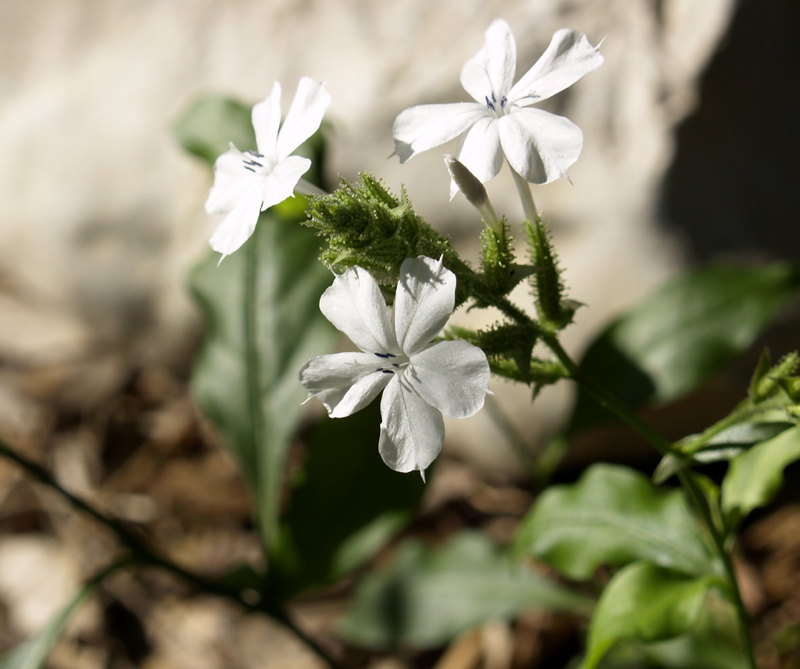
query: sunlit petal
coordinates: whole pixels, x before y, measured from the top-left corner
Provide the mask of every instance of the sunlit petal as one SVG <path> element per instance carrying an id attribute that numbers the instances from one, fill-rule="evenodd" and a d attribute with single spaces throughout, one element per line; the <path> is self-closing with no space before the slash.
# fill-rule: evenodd
<path id="1" fill-rule="evenodd" d="M 241 193 L 235 205 L 228 214 L 216 228 L 210 239 L 210 244 L 212 249 L 222 254 L 223 258 L 237 250 L 252 234 L 256 225 L 261 207 L 261 183 L 257 181 L 251 184 L 248 190 Z"/>
<path id="2" fill-rule="evenodd" d="M 444 267 L 441 261 L 421 256 L 413 259 L 406 259 L 401 266 L 394 306 L 395 329 L 398 346 L 408 356 L 425 347 L 444 326 L 453 312 L 455 301 L 456 278 L 453 273 Z"/>
<path id="3" fill-rule="evenodd" d="M 583 76 L 600 66 L 604 60 L 597 47 L 591 45 L 585 34 L 574 30 L 562 29 L 555 33 L 548 47 L 540 58 L 531 68 L 513 87 L 509 95 L 510 100 L 521 107 L 549 97 L 567 88 Z"/>
<path id="4" fill-rule="evenodd" d="M 394 123 L 393 132 L 395 144 L 395 154 L 399 156 L 402 164 L 418 153 L 440 145 L 457 137 L 480 119 L 490 114 L 483 104 L 466 102 L 462 103 L 423 105 L 410 108 L 400 113 Z"/>
<path id="5" fill-rule="evenodd" d="M 277 159 L 276 145 L 281 117 L 281 85 L 276 81 L 270 94 L 265 100 L 255 105 L 252 110 L 252 122 L 255 133 L 257 146 L 260 153 L 272 159 Z"/>
<path id="6" fill-rule="evenodd" d="M 496 19 L 486 32 L 486 42 L 479 52 L 464 65 L 461 73 L 460 80 L 465 90 L 479 103 L 496 105 L 499 110 L 502 97 L 507 95 L 513 81 L 516 65 L 516 43 L 508 25 L 503 19 Z"/>
<path id="7" fill-rule="evenodd" d="M 405 382 L 429 404 L 450 418 L 465 418 L 473 415 L 483 406 L 490 378 L 490 370 L 486 355 L 480 348 L 463 341 L 444 341 L 436 343 L 411 357 L 411 363 L 404 376 Z"/>
<path id="8" fill-rule="evenodd" d="M 492 117 L 482 119 L 473 125 L 460 142 L 457 154 L 458 159 L 480 182 L 485 183 L 492 179 L 501 170 L 503 158 L 498 131 L 498 120 Z M 457 186 L 451 180 L 451 200 L 457 191 Z"/>
<path id="9" fill-rule="evenodd" d="M 298 156 L 290 156 L 277 163 L 274 167 L 266 176 L 263 182 L 263 190 L 262 194 L 263 200 L 262 211 L 279 203 L 291 196 L 302 175 L 311 167 L 311 160 Z"/>
<path id="10" fill-rule="evenodd" d="M 279 158 L 284 158 L 290 154 L 319 128 L 323 117 L 331 101 L 331 96 L 325 89 L 323 84 L 319 83 L 308 77 L 303 77 L 300 81 L 291 106 L 277 137 L 277 154 Z"/>
<path id="11" fill-rule="evenodd" d="M 252 189 L 253 185 L 260 182 L 260 178 L 252 172 L 244 168 L 244 154 L 238 150 L 231 144 L 230 150 L 219 156 L 216 160 L 214 166 L 214 183 L 209 193 L 205 206 L 207 213 L 214 214 L 225 213 L 232 210 L 242 195 Z"/>
<path id="12" fill-rule="evenodd" d="M 400 353 L 395 337 L 387 306 L 377 283 L 367 271 L 359 267 L 354 267 L 347 270 L 335 279 L 332 285 L 323 294 L 320 300 L 320 309 L 327 319 L 338 329 L 349 337 L 353 343 L 363 351 L 370 353 Z"/>
<path id="13" fill-rule="evenodd" d="M 299 380 L 309 393 L 309 398 L 316 397 L 321 400 L 331 417 L 335 418 L 348 416 L 366 406 L 382 391 L 392 378 L 392 374 L 379 371 L 382 359 L 370 353 L 349 352 L 320 356 L 312 359 L 305 364 L 299 373 Z"/>
<path id="14" fill-rule="evenodd" d="M 444 425 L 441 413 L 431 406 L 404 383 L 403 375 L 396 375 L 385 389 L 381 401 L 381 410 L 382 420 L 380 428 L 379 451 L 384 462 L 392 469 L 399 472 L 422 471 L 427 469 L 440 452 L 444 438 Z"/>
<path id="15" fill-rule="evenodd" d="M 579 157 L 583 143 L 583 136 L 579 127 L 566 118 L 536 109 L 521 109 L 498 120 L 500 139 L 503 151 L 513 169 L 529 182 L 540 184 L 548 183 L 560 177 L 567 177 L 567 170 Z"/>

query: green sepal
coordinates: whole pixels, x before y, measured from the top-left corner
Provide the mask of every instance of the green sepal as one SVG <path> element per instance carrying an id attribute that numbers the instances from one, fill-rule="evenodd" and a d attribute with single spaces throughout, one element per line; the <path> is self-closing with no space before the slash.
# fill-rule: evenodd
<path id="1" fill-rule="evenodd" d="M 481 267 L 483 271 L 482 281 L 486 290 L 495 295 L 507 295 L 523 280 L 538 272 L 543 271 L 543 268 L 527 264 L 521 264 L 514 262 L 515 258 L 510 228 L 503 219 L 503 234 L 498 234 L 493 228 L 485 228 L 481 234 Z"/>
<path id="2" fill-rule="evenodd" d="M 458 326 L 451 326 L 445 333 L 445 339 L 462 339 L 482 349 L 487 356 L 506 356 L 519 349 L 532 348 L 539 336 L 539 331 L 535 325 L 527 324 L 520 324 L 498 323 L 487 329 L 477 331 Z"/>
<path id="3" fill-rule="evenodd" d="M 534 397 L 542 387 L 553 384 L 562 379 L 568 377 L 568 371 L 557 361 L 532 358 L 527 373 L 520 370 L 518 362 L 513 358 L 489 358 L 490 369 L 493 374 L 512 380 L 535 386 Z"/>
<path id="4" fill-rule="evenodd" d="M 769 353 L 765 351 L 759 362 L 750 385 L 749 392 L 751 400 L 755 403 L 761 402 L 776 394 L 782 387 L 794 402 L 798 402 L 797 383 L 797 378 L 790 376 L 796 372 L 799 360 L 797 351 L 786 355 L 776 364 L 764 372 L 763 368 L 769 363 Z M 791 383 L 786 383 L 791 379 L 793 379 Z"/>
<path id="5" fill-rule="evenodd" d="M 528 221 L 524 223 L 528 240 L 532 265 L 542 269 L 530 278 L 533 296 L 535 300 L 539 318 L 543 325 L 555 331 L 563 329 L 572 319 L 575 309 L 564 311 L 563 298 L 564 288 L 556 254 L 554 249 L 546 226 L 539 217 L 533 222 Z"/>

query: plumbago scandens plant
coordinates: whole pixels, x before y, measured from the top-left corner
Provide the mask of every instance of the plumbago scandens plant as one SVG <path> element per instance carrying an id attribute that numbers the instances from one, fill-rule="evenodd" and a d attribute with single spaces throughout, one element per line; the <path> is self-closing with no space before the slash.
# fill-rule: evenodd
<path id="1" fill-rule="evenodd" d="M 781 487 L 783 468 L 800 458 L 800 382 L 796 352 L 774 361 L 764 352 L 741 403 L 710 427 L 672 441 L 643 420 L 637 409 L 683 398 L 752 343 L 800 287 L 800 274 L 793 266 L 708 266 L 686 273 L 611 323 L 576 362 L 560 344 L 560 333 L 574 320 L 579 303 L 567 296 L 551 234 L 537 213 L 530 187 L 564 177 L 582 150 L 583 134 L 571 121 L 529 106 L 567 88 L 604 61 L 582 32 L 559 30 L 539 60 L 515 84 L 516 46 L 508 24 L 498 19 L 487 29 L 485 44 L 461 71 L 461 82 L 475 102 L 417 106 L 400 113 L 394 125 L 395 152 L 402 161 L 461 136 L 455 156 L 445 156 L 452 194 L 461 191 L 482 218 L 480 267 L 469 266 L 448 239 L 416 214 L 405 189 L 397 196 L 369 173 L 326 194 L 319 174 L 324 144 L 317 131 L 331 99 L 322 85 L 304 76 L 282 125 L 279 84 L 254 108 L 215 97 L 198 100 L 175 127 L 181 144 L 215 169 L 207 210 L 227 214 L 210 240 L 215 253 L 194 270 L 191 285 L 208 318 L 208 335 L 192 376 L 192 395 L 238 458 L 250 489 L 266 567 L 244 565 L 216 581 L 207 579 L 162 557 L 121 525 L 61 488 L 45 470 L 0 443 L 0 451 L 115 532 L 132 556 L 103 569 L 41 634 L 0 662 L 0 668 L 40 666 L 73 609 L 110 573 L 139 563 L 166 569 L 204 590 L 281 621 L 332 667 L 345 665 L 297 624 L 287 610 L 292 597 L 364 573 L 337 633 L 350 644 L 385 651 L 442 647 L 472 628 L 534 608 L 589 616 L 586 645 L 568 666 L 751 668 L 756 666 L 748 619 L 734 568 L 738 528 L 749 513 L 770 503 Z M 393 559 L 374 571 L 369 562 L 410 522 L 425 489 L 423 480 L 396 472 L 433 471 L 444 440 L 444 416 L 467 419 L 483 407 L 491 375 L 539 389 L 566 379 L 581 389 L 562 436 L 537 459 L 524 449 L 538 495 L 507 548 L 498 547 L 481 531 L 462 531 L 433 549 L 410 539 L 398 540 Z M 595 463 L 574 483 L 547 487 L 548 475 L 571 438 L 614 419 L 630 426 L 662 456 L 651 478 L 625 467 Z M 527 258 L 519 262 L 512 228 L 490 202 L 484 184 L 496 175 L 507 159 L 526 214 L 520 230 Z M 501 318 L 490 327 L 474 330 L 447 323 L 459 307 L 494 310 Z M 523 281 L 530 286 L 536 313 L 520 308 L 509 295 Z M 310 421 L 305 401 L 317 397 L 334 420 Z M 696 470 L 710 462 L 729 463 L 720 483 Z M 336 352 L 338 329 L 359 351 Z M 551 567 L 543 575 L 526 556 Z"/>

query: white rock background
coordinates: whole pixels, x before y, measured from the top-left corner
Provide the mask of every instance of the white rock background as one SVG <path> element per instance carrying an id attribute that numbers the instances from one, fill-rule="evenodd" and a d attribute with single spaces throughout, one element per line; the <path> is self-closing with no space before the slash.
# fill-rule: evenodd
<path id="1" fill-rule="evenodd" d="M 586 32 L 593 44 L 603 39 L 604 66 L 544 106 L 574 120 L 585 132 L 585 150 L 571 172 L 574 186 L 564 181 L 534 190 L 539 208 L 554 225 L 555 239 L 573 296 L 589 305 L 565 339 L 574 352 L 612 314 L 637 300 L 683 264 L 682 245 L 658 228 L 656 210 L 659 187 L 673 154 L 673 129 L 695 103 L 698 78 L 727 28 L 734 8 L 734 0 L 463 0 L 378 2 L 367 0 L 36 0 L 0 1 L 0 288 L 0 372 L 5 420 L 15 421 L 29 406 L 28 394 L 82 404 L 102 400 L 133 367 L 185 364 L 197 340 L 200 320 L 183 288 L 187 270 L 204 251 L 215 222 L 201 209 L 211 178 L 202 165 L 182 153 L 170 138 L 170 126 L 195 94 L 216 91 L 254 102 L 264 97 L 275 79 L 282 80 L 287 99 L 302 74 L 325 80 L 334 100 L 328 116 L 335 126 L 330 171 L 348 176 L 370 169 L 396 189 L 404 181 L 418 210 L 470 249 L 480 222 L 460 196 L 448 204 L 448 178 L 440 157 L 454 146 L 435 149 L 405 165 L 386 157 L 392 152 L 391 125 L 397 112 L 416 103 L 466 100 L 457 78 L 464 61 L 478 50 L 491 19 L 505 17 L 518 42 L 518 75 L 532 65 L 556 29 L 569 26 Z M 527 391 L 515 392 L 497 382 L 494 388 L 534 444 L 549 432 L 566 407 L 567 388 L 546 391 L 531 413 Z M 486 416 L 448 426 L 451 441 L 502 470 L 514 464 Z M 505 171 L 488 186 L 496 208 L 514 221 L 521 212 L 509 173 Z"/>

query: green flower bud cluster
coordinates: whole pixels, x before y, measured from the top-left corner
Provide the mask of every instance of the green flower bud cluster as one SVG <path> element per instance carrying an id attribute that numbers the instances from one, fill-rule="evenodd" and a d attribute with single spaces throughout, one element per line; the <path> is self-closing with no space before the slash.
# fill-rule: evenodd
<path id="1" fill-rule="evenodd" d="M 466 290 L 473 272 L 457 255 L 448 238 L 435 231 L 431 226 L 415 213 L 405 191 L 398 198 L 391 194 L 380 180 L 368 173 L 362 173 L 358 182 L 352 183 L 342 180 L 339 188 L 332 194 L 312 198 L 307 211 L 308 219 L 303 223 L 315 230 L 327 242 L 319 258 L 325 265 L 338 271 L 357 265 L 367 269 L 384 286 L 395 288 L 400 266 L 405 259 L 423 255 L 433 258 L 444 257 L 444 265 L 456 274 L 459 287 L 456 300 L 461 303 L 469 297 Z"/>

